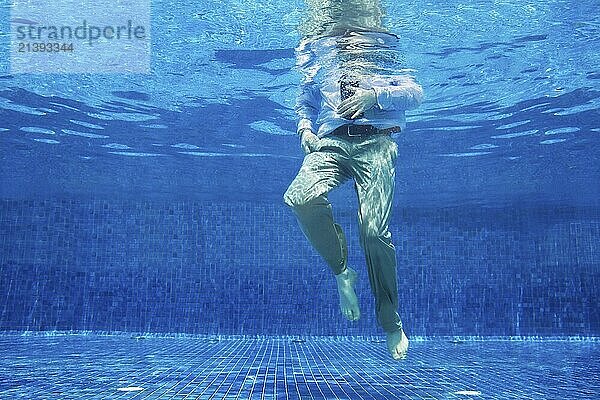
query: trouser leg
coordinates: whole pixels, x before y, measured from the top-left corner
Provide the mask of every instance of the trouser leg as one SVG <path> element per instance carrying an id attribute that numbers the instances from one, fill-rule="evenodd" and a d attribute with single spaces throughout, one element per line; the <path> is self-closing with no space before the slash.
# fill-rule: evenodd
<path id="1" fill-rule="evenodd" d="M 334 274 L 338 274 L 344 271 L 346 267 L 345 240 L 341 227 L 334 222 L 331 205 L 328 200 L 327 193 L 347 180 L 351 177 L 343 165 L 347 160 L 342 143 L 333 139 L 321 139 L 322 143 L 319 150 L 307 155 L 299 172 L 290 185 L 284 196 L 284 200 L 293 210 L 305 235 L 314 248 L 324 259 Z"/>
<path id="2" fill-rule="evenodd" d="M 396 260 L 395 249 L 391 241 L 391 234 L 388 228 L 391 213 L 395 183 L 395 163 L 397 155 L 397 147 L 393 140 L 385 136 L 367 140 L 363 145 L 361 149 L 353 156 L 352 173 L 355 179 L 355 186 L 359 203 L 359 220 L 361 244 L 364 250 L 371 288 L 375 298 L 376 312 L 378 323 L 387 332 L 392 332 L 402 328 L 402 323 L 397 312 L 398 306 L 398 295 L 396 271 Z"/>
<path id="3" fill-rule="evenodd" d="M 337 227 L 340 227 L 334 221 L 331 206 L 326 196 L 322 195 L 306 204 L 292 207 L 299 222 L 299 224 L 304 234 L 315 249 L 324 259 L 334 274 L 340 274 L 345 270 L 347 261 L 344 253 L 342 239 L 338 233 Z"/>

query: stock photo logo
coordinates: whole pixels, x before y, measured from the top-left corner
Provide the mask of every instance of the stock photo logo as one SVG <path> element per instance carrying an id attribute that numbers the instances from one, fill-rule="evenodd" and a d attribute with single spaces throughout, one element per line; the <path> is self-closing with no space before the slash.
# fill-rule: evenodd
<path id="1" fill-rule="evenodd" d="M 150 0 L 84 2 L 76 4 L 66 0 L 53 1 L 49 0 L 38 1 L 34 4 L 23 0 L 15 0 L 11 7 L 11 44 L 10 63 L 11 73 L 150 73 Z"/>

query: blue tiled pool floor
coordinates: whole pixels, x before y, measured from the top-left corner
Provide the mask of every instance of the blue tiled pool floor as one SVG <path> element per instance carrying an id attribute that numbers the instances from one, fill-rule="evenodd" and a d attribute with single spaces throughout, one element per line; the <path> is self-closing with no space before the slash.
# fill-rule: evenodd
<path id="1" fill-rule="evenodd" d="M 0 335 L 0 399 L 307 399 L 595 399 L 600 398 L 600 341 L 579 341 L 485 341 L 413 340 L 406 360 L 396 362 L 387 355 L 384 342 L 376 338 L 309 338 L 298 339 L 282 337 L 138 337 L 126 335 Z"/>

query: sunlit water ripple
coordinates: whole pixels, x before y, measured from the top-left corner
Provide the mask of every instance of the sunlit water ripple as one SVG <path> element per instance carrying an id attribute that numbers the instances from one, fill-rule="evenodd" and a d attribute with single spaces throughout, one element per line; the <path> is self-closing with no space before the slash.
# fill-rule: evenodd
<path id="1" fill-rule="evenodd" d="M 295 117 L 293 110 L 299 76 L 294 69 L 294 49 L 300 38 L 296 29 L 305 9 L 301 1 L 281 2 L 220 1 L 212 0 L 193 5 L 152 2 L 152 74 L 10 74 L 7 53 L 0 60 L 0 136 L 2 146 L 4 196 L 56 193 L 107 195 L 115 192 L 154 196 L 175 194 L 208 199 L 216 192 L 222 198 L 280 200 L 281 194 L 303 158 L 294 135 Z M 600 6 L 596 0 L 532 2 L 516 0 L 504 2 L 384 2 L 388 11 L 385 25 L 401 37 L 402 53 L 426 92 L 426 103 L 408 114 L 408 129 L 399 140 L 397 196 L 400 203 L 442 205 L 458 203 L 499 204 L 516 201 L 598 204 L 600 171 Z M 9 11 L 5 5 L 0 13 L 4 27 L 8 27 Z M 6 45 L 10 39 L 4 31 L 0 38 Z"/>

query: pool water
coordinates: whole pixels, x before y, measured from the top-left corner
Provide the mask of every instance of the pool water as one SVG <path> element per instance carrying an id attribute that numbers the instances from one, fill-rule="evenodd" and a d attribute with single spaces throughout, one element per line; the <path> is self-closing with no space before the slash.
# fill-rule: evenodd
<path id="1" fill-rule="evenodd" d="M 178 3 L 156 0 L 132 11 L 149 11 L 149 74 L 130 73 L 141 59 L 123 52 L 117 73 L 17 73 L 10 68 L 11 25 L 35 18 L 11 7 L 33 5 L 19 1 L 0 5 L 0 73 L 0 398 L 5 399 L 543 399 L 599 399 L 600 283 L 600 6 L 597 0 L 499 1 L 383 1 L 385 26 L 400 37 L 399 56 L 425 90 L 425 103 L 407 114 L 407 128 L 397 139 L 396 192 L 390 229 L 397 249 L 400 315 L 411 342 L 408 359 L 395 363 L 388 355 L 374 316 L 374 307 L 358 237 L 355 194 L 349 184 L 331 193 L 335 217 L 348 235 L 349 263 L 357 270 L 362 319 L 351 325 L 339 315 L 337 292 L 330 272 L 307 242 L 281 197 L 302 163 L 294 110 L 300 76 L 294 57 L 306 11 L 303 1 L 204 0 Z M 50 19 L 41 1 L 41 17 Z"/>
<path id="2" fill-rule="evenodd" d="M 27 198 L 52 196 L 202 200 L 259 201 L 279 202 L 303 157 L 295 136 L 296 118 L 293 111 L 300 75 L 295 69 L 294 49 L 301 38 L 298 27 L 307 11 L 302 0 L 262 2 L 205 0 L 186 4 L 152 1 L 150 74 L 58 74 L 10 74 L 9 57 L 0 57 L 0 121 L 2 196 Z M 396 204 L 401 207 L 464 205 L 502 206 L 514 204 L 598 206 L 600 173 L 599 57 L 599 12 L 596 0 L 550 1 L 463 2 L 453 1 L 383 1 L 385 27 L 400 36 L 400 51 L 406 68 L 413 69 L 427 96 L 423 106 L 408 113 L 408 130 L 398 138 L 399 152 Z M 7 23 L 10 9 L 8 4 L 0 9 Z M 9 34 L 0 37 L 7 44 Z"/>

